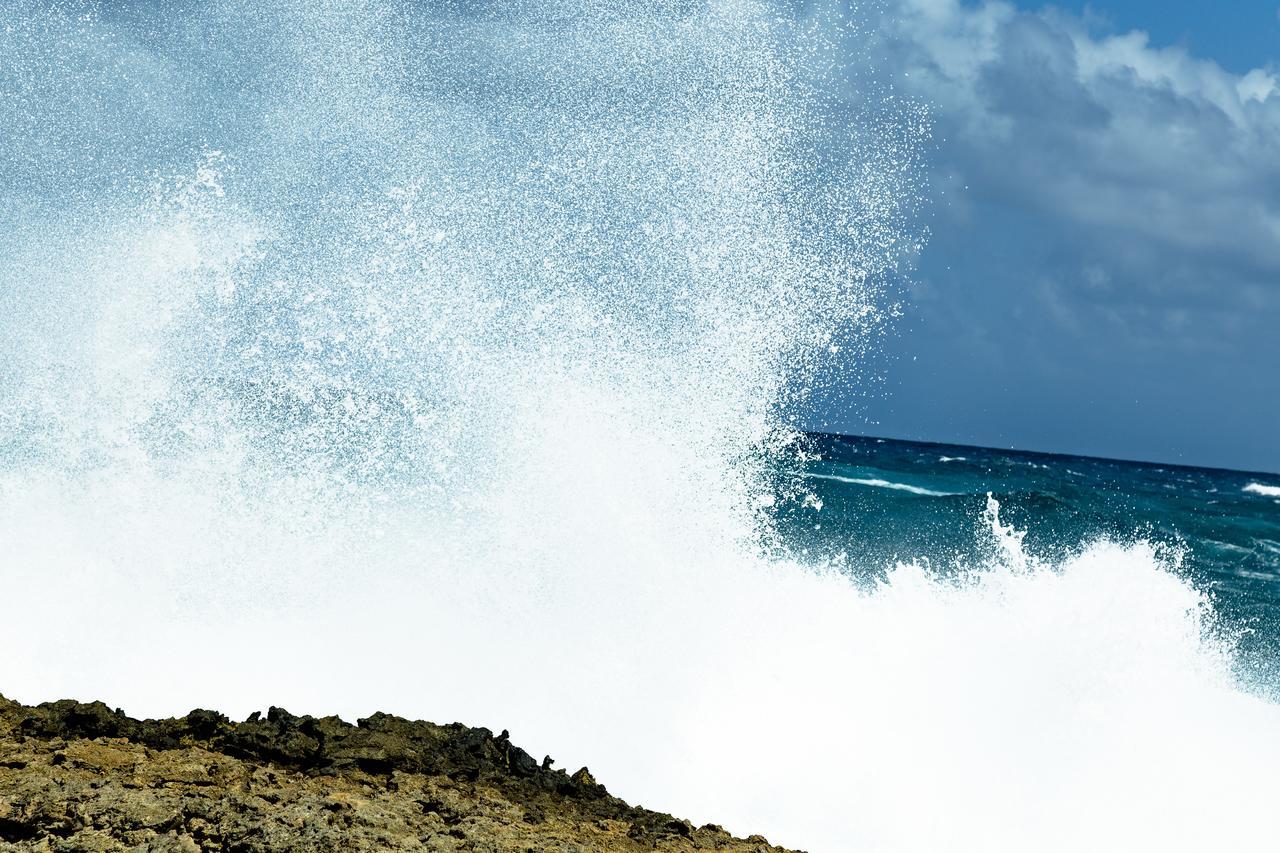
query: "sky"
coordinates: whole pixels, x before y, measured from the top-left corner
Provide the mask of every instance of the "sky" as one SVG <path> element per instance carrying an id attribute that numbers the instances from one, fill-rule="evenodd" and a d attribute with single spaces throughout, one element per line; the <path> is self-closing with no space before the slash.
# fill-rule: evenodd
<path id="1" fill-rule="evenodd" d="M 843 365 L 835 393 L 824 396 L 810 426 L 856 433 L 1280 472 L 1280 0 L 1242 0 L 1219 4 L 1178 0 L 1105 0 L 1044 5 L 1028 0 L 864 0 L 881 8 L 870 29 L 871 48 L 857 54 L 901 95 L 926 106 L 935 126 L 927 160 L 926 248 L 909 262 L 900 295 L 901 315 L 873 358 Z M 84 109 L 74 98 L 50 97 L 44 111 L 22 113 L 37 125 L 69 126 L 65 104 Z M 199 82 L 172 86 L 171 121 L 177 128 L 202 87 Z M 137 0 L 104 6 L 122 18 L 149 5 Z M 94 77 L 96 57 L 86 52 L 84 75 Z M 157 142 L 139 150 L 154 157 Z"/>
<path id="2" fill-rule="evenodd" d="M 1048 6 L 1032 3 L 896 0 L 878 25 L 878 61 L 902 94 L 927 102 L 936 129 L 929 157 L 928 247 L 914 260 L 902 298 L 903 315 L 883 345 L 881 357 L 849 374 L 847 404 L 832 403 L 827 426 L 839 432 L 1280 472 L 1280 2 L 1216 4 L 1130 0 Z"/>

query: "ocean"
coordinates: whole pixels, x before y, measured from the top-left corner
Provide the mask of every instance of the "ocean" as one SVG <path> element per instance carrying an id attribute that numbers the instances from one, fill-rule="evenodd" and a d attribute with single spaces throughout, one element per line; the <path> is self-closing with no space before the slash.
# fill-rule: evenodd
<path id="1" fill-rule="evenodd" d="M 1097 542 L 1149 543 L 1173 571 L 1203 593 L 1217 629 L 1232 642 L 1240 677 L 1269 696 L 1280 690 L 1280 475 L 1045 453 L 816 433 L 808 438 L 813 460 L 786 470 L 803 478 L 804 493 L 813 499 L 780 503 L 777 517 L 780 535 L 790 553 L 847 566 L 850 575 L 869 583 L 883 578 L 885 570 L 903 561 L 923 563 L 942 575 L 957 576 L 989 559 L 993 542 L 986 536 L 988 499 L 998 502 L 1000 518 L 1025 534 L 1021 544 L 1029 558 L 1050 567 Z"/>
<path id="2" fill-rule="evenodd" d="M 809 851 L 1183 851 L 1268 849 L 1280 790 L 1280 708 L 1275 699 L 1276 477 L 807 434 L 819 400 L 859 395 L 848 376 L 900 316 L 912 259 L 923 249 L 928 111 L 851 60 L 882 46 L 846 5 L 756 2 L 422 2 L 222 0 L 205 4 L 6 3 L 0 14 L 0 626 L 0 691 L 17 700 L 100 699 L 135 716 L 176 716 L 200 706 L 241 718 L 268 706 L 353 720 L 376 712 L 506 730 L 522 749 L 592 773 L 625 800 Z"/>

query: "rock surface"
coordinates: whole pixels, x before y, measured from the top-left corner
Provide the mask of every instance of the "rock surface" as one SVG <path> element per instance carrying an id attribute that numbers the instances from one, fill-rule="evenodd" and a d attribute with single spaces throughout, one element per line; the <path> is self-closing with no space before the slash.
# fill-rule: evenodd
<path id="1" fill-rule="evenodd" d="M 758 836 L 737 840 L 713 824 L 698 829 L 669 815 L 631 806 L 612 796 L 584 768 L 571 775 L 536 760 L 501 734 L 457 724 L 442 726 L 378 713 L 353 725 L 334 717 L 297 717 L 277 708 L 235 724 L 216 712 L 197 710 L 180 719 L 137 721 L 100 703 L 62 701 L 27 707 L 0 697 L 0 850 L 81 851 L 336 851 L 359 850 L 595 851 L 682 850 L 781 851 Z"/>

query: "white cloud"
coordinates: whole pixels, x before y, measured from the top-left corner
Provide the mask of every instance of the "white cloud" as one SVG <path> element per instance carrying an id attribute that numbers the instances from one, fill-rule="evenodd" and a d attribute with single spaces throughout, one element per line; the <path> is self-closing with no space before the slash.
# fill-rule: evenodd
<path id="1" fill-rule="evenodd" d="M 1237 91 L 1242 100 L 1249 101 L 1265 102 L 1274 94 L 1280 93 L 1280 84 L 1274 74 L 1262 69 L 1253 69 L 1244 75 L 1237 83 Z"/>
<path id="2" fill-rule="evenodd" d="M 1145 32 L 1120 32 L 1090 9 L 1082 16 L 1051 8 L 1029 13 L 1004 0 L 896 0 L 871 29 L 877 70 L 930 107 L 936 143 L 929 153 L 932 193 L 931 243 L 922 258 L 900 347 L 907 356 L 888 370 L 894 406 L 873 412 L 880 430 L 937 439 L 1034 446 L 1134 457 L 1164 454 L 1241 467 L 1276 466 L 1275 431 L 1280 402 L 1273 393 L 1280 344 L 1280 62 L 1237 75 L 1181 46 L 1156 45 Z M 1143 388 L 1142 406 L 1135 406 L 1134 388 Z"/>
<path id="3" fill-rule="evenodd" d="M 1142 288 L 1160 297 L 1160 263 L 1175 258 L 1184 265 L 1230 262 L 1250 268 L 1255 276 L 1273 276 L 1267 304 L 1280 307 L 1280 79 L 1263 67 L 1238 76 L 1179 47 L 1154 47 L 1146 33 L 1098 34 L 1095 23 L 1052 8 L 1028 14 L 1003 1 L 967 6 L 953 0 L 905 0 L 883 27 L 884 50 L 904 88 L 932 104 L 943 142 L 936 163 L 940 175 L 969 184 L 977 198 L 996 196 L 1074 232 L 1092 230 L 1156 245 Z M 1214 284 L 1221 300 L 1257 298 L 1250 280 L 1237 291 Z M 1183 276 L 1184 287 L 1196 276 Z"/>

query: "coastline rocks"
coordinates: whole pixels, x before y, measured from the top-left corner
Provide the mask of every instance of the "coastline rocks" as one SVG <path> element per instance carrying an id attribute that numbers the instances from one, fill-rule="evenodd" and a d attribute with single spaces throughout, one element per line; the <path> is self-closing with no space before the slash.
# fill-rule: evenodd
<path id="1" fill-rule="evenodd" d="M 303 851 L 382 850 L 586 851 L 672 850 L 782 851 L 758 837 L 735 839 L 718 826 L 695 827 L 670 815 L 630 806 L 612 795 L 584 768 L 571 775 L 511 744 L 507 732 L 407 720 L 380 713 L 352 725 L 336 717 L 295 716 L 277 707 L 238 724 L 213 711 L 197 710 L 177 720 L 135 720 L 102 704 L 66 700 L 27 707 L 0 697 L 0 850 L 45 851 Z"/>

